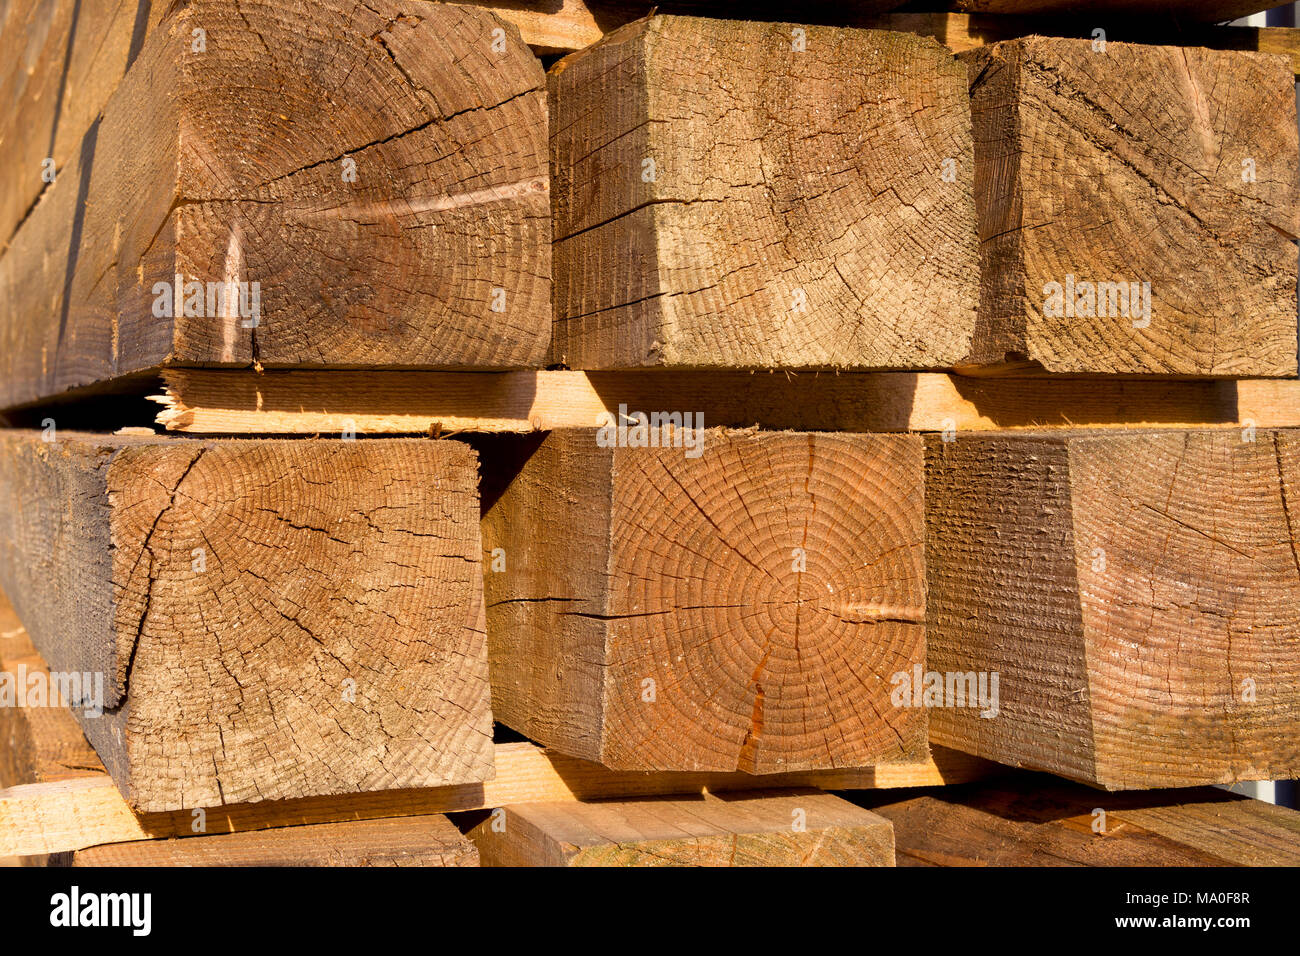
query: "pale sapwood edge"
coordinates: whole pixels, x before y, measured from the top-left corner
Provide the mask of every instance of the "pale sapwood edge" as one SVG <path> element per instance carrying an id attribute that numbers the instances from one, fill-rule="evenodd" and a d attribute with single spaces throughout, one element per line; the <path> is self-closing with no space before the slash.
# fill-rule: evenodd
<path id="1" fill-rule="evenodd" d="M 174 368 L 163 371 L 166 391 L 149 397 L 162 406 L 155 423 L 169 431 L 193 434 L 326 434 L 351 428 L 357 434 L 416 434 L 461 432 L 517 433 L 564 428 L 592 428 L 625 404 L 630 412 L 689 411 L 702 413 L 706 426 L 785 428 L 808 430 L 964 432 L 1007 429 L 1195 426 L 1268 428 L 1300 426 L 1300 381 L 1265 379 L 1227 380 L 1143 380 L 1119 377 L 991 378 L 922 372 L 801 373 L 652 371 L 594 372 L 558 370 L 495 372 L 292 370 L 257 373 L 240 370 Z"/>

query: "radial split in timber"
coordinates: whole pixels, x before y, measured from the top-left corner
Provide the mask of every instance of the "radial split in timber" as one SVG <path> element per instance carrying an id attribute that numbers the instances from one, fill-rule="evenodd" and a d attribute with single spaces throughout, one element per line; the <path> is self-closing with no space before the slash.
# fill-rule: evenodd
<path id="1" fill-rule="evenodd" d="M 702 764 L 768 772 L 819 765 L 822 760 L 845 766 L 915 752 L 919 723 L 889 705 L 889 674 L 909 669 L 923 642 L 921 494 L 906 463 L 920 448 L 906 437 L 864 445 L 828 436 L 803 435 L 721 441 L 694 464 L 677 450 L 626 451 L 616 455 L 612 539 L 606 758 L 612 765 L 661 764 L 692 752 Z M 641 699 L 643 680 L 655 679 L 657 701 L 649 707 Z"/>
<path id="2" fill-rule="evenodd" d="M 254 6 L 261 30 L 278 45 L 271 56 L 233 13 L 230 41 L 214 38 L 207 53 L 189 56 L 185 70 L 195 94 L 181 142 L 178 234 L 190 237 L 184 272 L 219 277 L 229 268 L 234 243 L 241 244 L 246 274 L 263 282 L 265 325 L 256 330 L 257 356 L 251 355 L 252 336 L 238 335 L 236 361 L 513 366 L 539 363 L 549 336 L 549 214 L 543 74 L 538 61 L 509 28 L 485 11 L 434 4 L 313 11 L 309 17 L 272 5 Z M 229 331 L 204 320 L 179 335 L 177 358 L 207 361 L 230 349 Z M 211 168 L 211 156 L 256 160 Z M 493 288 L 504 290 L 504 309 L 493 311 Z M 191 16 L 184 26 L 209 24 L 207 12 Z M 289 85 L 283 79 L 289 71 L 308 80 Z M 224 69 L 213 72 L 213 54 Z"/>
<path id="3" fill-rule="evenodd" d="M 815 771 L 757 777 L 744 773 L 656 773 L 619 772 L 522 742 L 493 746 L 494 776 L 489 781 L 435 788 L 380 791 L 208 807 L 205 815 L 209 834 L 220 834 L 274 828 L 301 830 L 308 825 L 494 808 L 521 803 L 608 799 L 657 794 L 699 794 L 765 788 L 817 788 L 825 790 L 913 787 L 969 782 L 996 773 L 997 765 L 945 748 L 933 748 L 928 758 L 859 769 Z M 192 834 L 192 811 L 139 814 L 132 812 L 90 748 L 70 710 L 60 707 L 0 709 L 0 731 L 14 744 L 0 755 L 0 798 L 0 857 L 67 852 L 108 843 L 158 840 Z M 0 592 L 0 670 L 12 672 L 25 665 L 29 676 L 49 672 Z"/>
<path id="4" fill-rule="evenodd" d="M 1282 56 L 1114 43 L 1097 52 L 1087 40 L 1028 37 L 961 54 L 969 68 L 975 134 L 976 194 L 980 212 L 981 303 L 971 360 L 997 364 L 1012 356 L 1026 357 L 1052 372 L 1294 377 L 1296 370 L 1296 238 L 1300 231 L 1300 169 L 1292 68 Z M 1126 295 L 1097 291 L 1095 306 L 1085 301 L 1084 282 L 1118 284 Z M 1078 284 L 1078 308 L 1051 302 L 1053 282 L 1064 297 Z M 1134 285 L 1148 305 L 1137 309 L 1130 303 Z"/>
<path id="5" fill-rule="evenodd" d="M 201 442 L 65 436 L 48 446 L 32 433 L 8 433 L 3 474 L 6 493 L 36 484 L 42 492 L 39 505 L 11 518 L 3 571 L 5 588 L 53 670 L 105 670 L 106 714 L 82 720 L 84 730 L 128 799 L 140 810 L 166 810 L 266 799 L 472 782 L 491 774 L 491 750 L 474 455 L 460 443 L 306 441 Z M 39 609 L 42 569 L 112 601 L 106 613 L 53 618 Z M 66 546 L 88 532 L 103 544 L 111 566 Z M 90 496 L 60 493 L 89 472 Z M 83 459 L 106 463 L 90 473 Z"/>
<path id="6" fill-rule="evenodd" d="M 278 3 L 198 1 L 172 9 L 155 30 L 75 152 L 0 260 L 0 405 L 15 405 L 172 363 L 516 368 L 541 364 L 550 336 L 550 224 L 544 72 L 516 32 L 483 9 L 420 2 L 407 9 L 379 0 L 369 7 L 321 1 L 305 11 Z M 216 296 L 226 282 L 245 284 L 244 308 Z M 205 48 L 195 50 L 195 29 L 206 30 Z M 257 316 L 251 315 L 254 283 L 261 301 Z M 493 36 L 504 29 L 504 50 Z"/>
<path id="7" fill-rule="evenodd" d="M 597 549 L 589 573 L 499 587 L 489 575 L 489 603 L 493 617 L 494 698 L 500 717 L 559 749 L 572 748 L 619 769 L 780 771 L 868 765 L 925 753 L 925 714 L 892 706 L 890 676 L 924 659 L 923 509 L 919 439 L 909 436 L 837 436 L 802 433 L 734 433 L 706 431 L 703 455 L 692 459 L 680 448 L 595 449 L 592 432 L 553 432 L 525 466 L 525 484 L 506 490 L 484 527 L 488 545 L 514 546 L 518 535 L 540 536 L 528 560 L 574 548 Z M 567 504 L 532 495 L 531 482 L 576 483 L 583 471 L 595 476 Z M 557 673 L 569 681 L 570 691 L 551 687 Z M 506 623 L 530 636 L 505 638 Z M 553 736 L 557 719 L 571 736 Z"/>
<path id="8" fill-rule="evenodd" d="M 556 253 L 556 329 L 552 356 L 574 367 L 924 368 L 951 365 L 966 355 L 974 319 L 976 259 L 969 108 L 963 79 L 948 53 L 927 37 L 805 26 L 806 49 L 797 52 L 795 25 L 656 16 L 616 31 L 600 43 L 561 62 L 550 74 Z"/>

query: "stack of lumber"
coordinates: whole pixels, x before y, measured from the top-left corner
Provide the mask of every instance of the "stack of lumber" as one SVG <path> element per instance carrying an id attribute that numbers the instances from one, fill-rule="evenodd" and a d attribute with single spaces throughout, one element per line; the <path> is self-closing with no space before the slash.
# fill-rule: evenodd
<path id="1" fill-rule="evenodd" d="M 1254 3 L 963 1 L 957 13 L 895 13 L 881 1 L 799 22 L 792 6 L 566 0 L 543 10 L 506 2 L 199 0 L 171 7 L 14 0 L 0 16 L 0 96 L 13 106 L 0 137 L 0 581 L 0 840 L 0 856 L 61 865 L 857 865 L 996 863 L 1290 863 L 1300 860 L 1300 816 L 1204 788 L 1300 773 L 1300 385 L 1297 381 L 1297 248 L 1300 225 L 1299 36 L 1215 25 Z"/>
<path id="2" fill-rule="evenodd" d="M 1300 866 L 1300 816 L 1295 811 L 1207 786 L 1169 791 L 1132 791 L 1102 796 L 1090 788 L 1026 773 L 985 785 L 966 785 L 857 800 L 894 824 L 898 866 Z"/>

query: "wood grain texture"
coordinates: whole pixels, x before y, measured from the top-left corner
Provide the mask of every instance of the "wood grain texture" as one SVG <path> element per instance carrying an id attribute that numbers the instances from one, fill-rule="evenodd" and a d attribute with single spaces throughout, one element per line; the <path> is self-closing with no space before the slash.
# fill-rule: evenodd
<path id="1" fill-rule="evenodd" d="M 251 866 L 300 867 L 365 867 L 396 866 L 471 867 L 479 865 L 477 848 L 443 815 L 429 815 L 379 820 L 323 824 L 220 835 L 123 843 L 96 847 L 76 852 L 69 864 L 75 867 L 228 867 Z"/>
<path id="2" fill-rule="evenodd" d="M 743 16 L 770 21 L 799 21 L 914 33 L 935 38 L 955 53 L 1003 40 L 1032 35 L 1091 38 L 1093 30 L 1102 25 L 1110 40 L 1166 45 L 1175 39 L 1181 45 L 1227 50 L 1249 50 L 1282 54 L 1290 58 L 1295 72 L 1300 75 L 1300 30 L 1282 27 L 1217 26 L 1190 22 L 1183 10 L 1172 19 L 1160 16 L 1126 16 L 1104 11 L 1100 17 L 1090 0 L 1080 0 L 1073 13 L 1026 16 L 1005 14 L 937 12 L 885 12 L 892 4 L 855 3 L 851 8 L 787 1 L 723 7 L 705 0 L 695 3 L 635 3 L 628 0 L 560 0 L 558 9 L 540 9 L 524 0 L 465 0 L 472 5 L 486 7 L 518 27 L 525 42 L 541 53 L 553 54 L 581 50 L 600 40 L 605 34 L 651 12 Z"/>
<path id="3" fill-rule="evenodd" d="M 856 794 L 853 799 L 894 823 L 898 866 L 1144 866 L 1149 867 L 1300 866 L 1300 812 L 1210 788 L 1109 794 L 1024 773 L 992 785 L 934 789 L 897 798 L 871 799 Z M 1104 832 L 1094 832 L 1094 822 L 1104 826 Z M 1104 810 L 1104 820 L 1093 812 Z"/>
<path id="4" fill-rule="evenodd" d="M 1115 790 L 1291 778 L 1300 772 L 1300 573 L 1296 501 L 1300 491 L 1300 436 L 1294 431 L 1229 432 L 1063 433 L 1018 436 L 960 435 L 956 441 L 927 440 L 928 668 L 938 672 L 999 672 L 1001 710 L 990 720 L 971 710 L 936 708 L 930 711 L 931 740 L 1010 764 L 1036 768 Z"/>
<path id="5" fill-rule="evenodd" d="M 522 742 L 494 746 L 495 778 L 481 783 L 272 801 L 208 808 L 205 822 L 209 833 L 230 833 L 366 819 L 491 808 L 513 803 L 746 790 L 759 786 L 837 789 L 918 787 L 974 781 L 1002 771 L 998 765 L 947 748 L 934 747 L 925 759 L 858 769 L 754 776 L 742 773 L 622 773 Z M 0 712 L 0 718 L 24 721 L 31 732 L 18 740 L 0 736 L 0 765 L 19 764 L 24 781 L 0 791 L 0 855 L 64 853 L 102 844 L 193 835 L 192 813 L 135 813 L 128 806 L 65 707 Z M 16 622 L 3 647 L 15 650 L 13 664 L 30 662 L 29 673 L 46 667 Z M 0 622 L 13 620 L 13 611 L 0 593 Z M 0 657 L 0 669 L 8 668 L 11 657 Z"/>
<path id="6" fill-rule="evenodd" d="M 26 784 L 46 783 L 103 775 L 103 766 L 88 743 L 65 702 L 53 702 L 47 693 L 36 701 L 43 706 L 24 706 L 6 695 L 4 704 L 0 704 L 0 789 Z M 9 602 L 0 593 L 0 678 L 18 694 L 33 687 L 49 687 L 49 672 Z M 23 694 L 22 704 L 33 703 Z"/>
<path id="7" fill-rule="evenodd" d="M 880 817 L 831 794 L 807 792 L 704 795 L 696 799 L 654 798 L 631 801 L 540 803 L 507 806 L 469 831 L 484 866 L 618 867 L 635 866 L 894 866 L 894 843 L 890 825 Z"/>
<path id="8" fill-rule="evenodd" d="M 553 358 L 572 367 L 927 368 L 948 366 L 966 355 L 974 318 L 976 261 L 969 112 L 960 71 L 940 45 L 912 35 L 782 24 L 655 16 L 620 29 L 550 70 L 556 286 Z M 943 181 L 945 160 L 953 162 L 954 182 Z M 806 49 L 791 49 L 802 29 Z"/>
<path id="9" fill-rule="evenodd" d="M 975 131 L 981 279 L 980 315 L 970 360 L 976 363 L 1031 361 L 1052 372 L 1105 372 L 1240 376 L 1296 375 L 1296 237 L 1300 232 L 1300 164 L 1291 66 L 1269 55 L 1112 43 L 1096 52 L 1090 41 L 1029 37 L 967 53 Z M 1117 293 L 1088 302 L 1081 284 L 1076 309 L 1061 301 L 1083 282 L 1121 284 L 1125 292 L 1146 282 L 1149 309 L 1124 308 Z"/>
<path id="10" fill-rule="evenodd" d="M 105 779 L 103 766 L 67 707 L 67 699 L 77 688 L 55 682 L 9 602 L 0 591 L 0 795 L 9 792 L 7 788 L 89 779 Z M 50 857 L 42 852 L 24 856 L 0 855 L 0 866 L 46 866 Z"/>
<path id="11" fill-rule="evenodd" d="M 668 394 L 678 406 L 698 410 L 710 425 L 866 432 L 1159 426 L 1255 424 L 1260 427 L 1300 425 L 1300 383 L 1277 380 L 1174 381 L 1109 377 L 982 378 L 934 373 L 768 373 L 647 370 L 598 372 L 558 370 L 502 372 L 288 371 L 257 373 L 232 370 L 170 369 L 165 373 L 166 391 L 154 399 L 164 406 L 156 421 L 169 430 L 189 434 L 328 434 L 351 429 L 357 434 L 426 434 L 430 432 L 523 432 L 590 427 L 623 405 L 631 409 L 654 408 Z"/>
<path id="12" fill-rule="evenodd" d="M 1288 380 L 1247 380 L 1236 382 L 1238 421 L 1259 427 L 1300 427 L 1300 381 Z"/>
<path id="13" fill-rule="evenodd" d="M 702 453 L 696 458 L 675 447 L 599 447 L 595 430 L 552 431 L 528 456 L 516 478 L 491 505 L 484 519 L 484 549 L 503 549 L 506 570 L 485 573 L 495 717 L 542 744 L 619 769 L 775 772 L 864 766 L 924 754 L 925 712 L 891 707 L 889 677 L 924 659 L 924 606 L 921 447 L 917 437 L 740 432 L 705 430 Z"/>
<path id="14" fill-rule="evenodd" d="M 919 787 L 979 780 L 1001 771 L 998 765 L 943 747 L 932 747 L 929 758 L 859 769 L 755 776 L 743 773 L 620 773 L 523 742 L 495 746 L 496 778 L 482 783 L 437 788 L 383 791 L 232 805 L 208 809 L 206 820 L 208 833 L 234 832 L 398 816 L 486 809 L 517 803 L 748 790 L 764 786 L 836 789 Z M 138 814 L 131 810 L 110 778 L 102 776 L 19 786 L 0 791 L 0 856 L 67 852 L 101 844 L 193 835 L 192 812 Z"/>
<path id="15" fill-rule="evenodd" d="M 545 94 L 540 64 L 511 28 L 483 10 L 429 3 L 356 5 L 333 0 L 308 5 L 200 0 L 173 8 L 143 44 L 138 58 L 0 261 L 0 404 L 11 406 L 169 363 L 450 367 L 539 365 L 550 337 L 550 255 Z M 246 283 L 245 309 L 216 297 L 225 282 Z M 252 283 L 259 285 L 260 313 L 252 316 Z M 206 31 L 202 51 L 193 30 Z"/>
<path id="16" fill-rule="evenodd" d="M 1231 20 L 1264 10 L 1276 5 L 1269 0 L 954 0 L 950 5 L 959 10 L 980 13 L 1023 15 L 1058 14 L 1146 16 L 1167 17 L 1174 22 L 1188 21 L 1215 22 Z"/>
<path id="17" fill-rule="evenodd" d="M 868 19 L 860 25 L 886 29 L 911 31 L 936 38 L 956 54 L 996 42 L 1034 35 L 1092 40 L 1094 30 L 1101 26 L 1109 40 L 1152 45 L 1177 45 L 1218 50 L 1251 51 L 1283 55 L 1290 61 L 1293 72 L 1300 76 L 1300 30 L 1283 27 L 1218 26 L 1192 23 L 1180 15 L 1173 24 L 1168 18 L 1098 14 L 1085 9 L 1078 15 L 1019 16 L 991 14 L 935 13 L 891 13 Z"/>
<path id="18" fill-rule="evenodd" d="M 7 248 L 17 229 L 47 188 L 44 161 L 53 159 L 55 176 L 75 158 L 83 138 L 138 53 L 146 36 L 157 24 L 167 4 L 143 0 L 11 0 L 0 15 L 0 103 L 7 105 L 0 123 L 0 254 Z"/>
<path id="19" fill-rule="evenodd" d="M 208 442 L 63 434 L 48 444 L 36 432 L 0 432 L 0 581 L 52 670 L 103 674 L 104 714 L 73 710 L 128 801 L 139 810 L 158 811 L 301 796 L 481 781 L 492 773 L 475 454 L 461 443 L 393 440 Z"/>

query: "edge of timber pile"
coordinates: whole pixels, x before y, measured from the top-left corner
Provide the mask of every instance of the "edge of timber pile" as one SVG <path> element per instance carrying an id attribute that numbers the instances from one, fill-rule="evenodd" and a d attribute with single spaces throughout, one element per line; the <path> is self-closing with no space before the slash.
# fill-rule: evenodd
<path id="1" fill-rule="evenodd" d="M 3 431 L 0 440 L 0 581 L 52 671 L 82 676 L 81 699 L 69 702 L 96 750 L 134 808 L 157 811 L 259 800 L 480 781 L 492 776 L 492 756 L 475 453 L 460 442 L 394 439 L 209 441 L 102 436 Z"/>
<path id="2" fill-rule="evenodd" d="M 307 13 L 289 3 L 193 1 L 172 7 L 144 41 L 138 56 L 0 258 L 0 407 L 11 407 L 171 364 L 520 368 L 541 365 L 550 337 L 550 224 L 544 72 L 515 29 L 483 9 L 421 2 L 411 14 L 393 0 L 359 4 L 313 0 Z"/>

